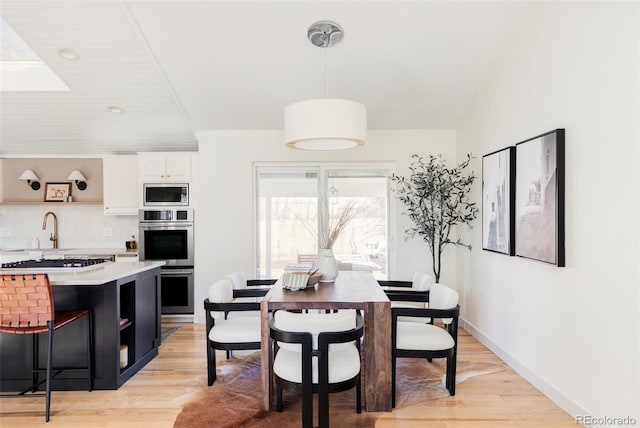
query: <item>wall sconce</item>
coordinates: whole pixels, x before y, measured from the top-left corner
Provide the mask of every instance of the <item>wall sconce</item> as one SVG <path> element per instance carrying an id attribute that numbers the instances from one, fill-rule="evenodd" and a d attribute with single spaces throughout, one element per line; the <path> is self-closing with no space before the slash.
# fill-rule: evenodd
<path id="1" fill-rule="evenodd" d="M 38 176 L 31 170 L 26 170 L 20 175 L 19 180 L 26 180 L 28 185 L 34 190 L 38 190 L 40 189 L 40 185 Z"/>
<path id="2" fill-rule="evenodd" d="M 76 185 L 77 186 L 79 190 L 84 191 L 87 187 L 86 179 L 83 174 L 79 171 L 74 169 L 67 179 L 67 180 L 71 180 L 75 181 Z"/>

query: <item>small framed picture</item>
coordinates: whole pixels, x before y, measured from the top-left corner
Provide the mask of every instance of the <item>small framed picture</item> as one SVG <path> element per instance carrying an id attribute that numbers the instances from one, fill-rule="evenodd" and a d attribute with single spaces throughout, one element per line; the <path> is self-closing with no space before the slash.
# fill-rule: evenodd
<path id="1" fill-rule="evenodd" d="M 71 194 L 71 182 L 66 182 L 62 183 L 45 183 L 45 191 L 44 202 L 65 202 Z"/>

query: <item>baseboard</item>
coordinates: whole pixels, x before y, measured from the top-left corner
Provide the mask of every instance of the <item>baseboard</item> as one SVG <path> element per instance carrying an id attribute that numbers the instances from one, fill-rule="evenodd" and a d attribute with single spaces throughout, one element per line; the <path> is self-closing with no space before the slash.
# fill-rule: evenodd
<path id="1" fill-rule="evenodd" d="M 591 414 L 584 409 L 552 385 L 546 380 L 518 360 L 503 348 L 494 342 L 465 319 L 461 319 L 463 328 L 470 334 L 512 368 L 516 372 L 544 394 L 556 404 L 574 418 L 582 417 Z M 577 426 L 580 423 L 576 422 Z"/>

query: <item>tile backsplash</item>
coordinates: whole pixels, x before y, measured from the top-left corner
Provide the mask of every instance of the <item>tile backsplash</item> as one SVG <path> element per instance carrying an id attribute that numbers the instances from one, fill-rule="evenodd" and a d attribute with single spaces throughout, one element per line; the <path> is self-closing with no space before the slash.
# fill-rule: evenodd
<path id="1" fill-rule="evenodd" d="M 138 221 L 137 216 L 104 216 L 102 205 L 62 204 L 49 205 L 43 204 L 35 205 L 0 205 L 0 249 L 31 248 L 33 239 L 38 237 L 40 248 L 52 248 L 52 243 L 49 239 L 50 235 L 53 230 L 53 217 L 49 217 L 46 230 L 41 230 L 45 213 L 51 211 L 55 213 L 58 219 L 58 248 L 125 248 L 125 241 L 131 240 L 133 234 L 138 241 Z"/>

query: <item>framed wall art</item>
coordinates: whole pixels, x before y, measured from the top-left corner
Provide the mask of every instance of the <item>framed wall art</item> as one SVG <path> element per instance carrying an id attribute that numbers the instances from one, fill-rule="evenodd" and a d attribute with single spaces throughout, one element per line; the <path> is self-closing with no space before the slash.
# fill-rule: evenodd
<path id="1" fill-rule="evenodd" d="M 63 202 L 67 200 L 67 197 L 71 195 L 71 182 L 65 182 L 61 183 L 45 183 L 45 202 Z"/>
<path id="2" fill-rule="evenodd" d="M 515 189 L 515 147 L 512 146 L 484 155 L 482 159 L 482 237 L 483 249 L 514 256 L 515 209 L 514 211 Z"/>
<path id="3" fill-rule="evenodd" d="M 565 266 L 564 229 L 565 153 L 565 129 L 557 129 L 516 144 L 516 219 L 515 248 L 516 256 L 532 259 L 556 265 L 560 267 Z"/>

